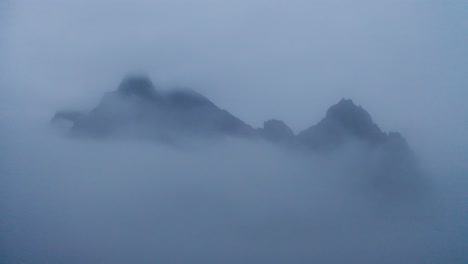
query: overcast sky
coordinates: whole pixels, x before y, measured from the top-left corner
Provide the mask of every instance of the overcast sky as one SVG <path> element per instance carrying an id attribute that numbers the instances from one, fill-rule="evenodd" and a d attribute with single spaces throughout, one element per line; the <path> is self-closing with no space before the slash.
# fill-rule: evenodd
<path id="1" fill-rule="evenodd" d="M 94 106 L 104 91 L 113 90 L 125 73 L 135 71 L 146 71 L 158 85 L 165 86 L 185 86 L 198 90 L 223 108 L 256 127 L 261 126 L 264 120 L 272 118 L 282 119 L 298 132 L 319 121 L 328 107 L 343 97 L 350 98 L 367 109 L 382 129 L 400 131 L 415 145 L 423 150 L 429 143 L 459 145 L 460 141 L 467 143 L 468 112 L 465 101 L 468 97 L 467 36 L 467 5 L 465 1 L 410 0 L 292 0 L 288 1 L 256 0 L 219 1 L 215 0 L 104 1 L 88 0 L 72 1 L 50 0 L 2 0 L 0 14 L 0 42 L 3 113 L 20 111 L 47 119 L 58 108 L 79 108 L 88 109 Z"/>
<path id="2" fill-rule="evenodd" d="M 133 263 L 260 263 L 465 263 L 468 232 L 467 222 L 468 92 L 468 2 L 459 0 L 170 0 L 0 0 L 0 262 L 4 263 Z M 272 118 L 282 119 L 298 132 L 318 122 L 330 106 L 345 97 L 366 108 L 383 131 L 401 131 L 419 158 L 425 173 L 420 185 L 410 195 L 404 196 L 404 185 L 416 179 L 400 175 L 380 181 L 378 170 L 388 171 L 378 152 L 368 152 L 353 143 L 330 155 L 302 155 L 259 142 L 231 140 L 221 143 L 176 147 L 145 142 L 72 140 L 52 131 L 49 121 L 57 109 L 93 109 L 105 91 L 113 91 L 128 72 L 147 72 L 160 90 L 181 85 L 199 91 L 218 105 L 255 127 Z"/>

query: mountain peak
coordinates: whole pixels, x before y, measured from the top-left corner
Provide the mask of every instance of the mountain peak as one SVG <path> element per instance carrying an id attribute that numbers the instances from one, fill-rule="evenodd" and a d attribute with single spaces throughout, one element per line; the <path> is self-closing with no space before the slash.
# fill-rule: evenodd
<path id="1" fill-rule="evenodd" d="M 341 105 L 352 105 L 356 106 L 355 105 L 352 99 L 347 99 L 343 98 L 336 104 Z"/>
<path id="2" fill-rule="evenodd" d="M 258 135 L 270 141 L 278 143 L 290 143 L 299 144 L 311 149 L 327 149 L 336 147 L 351 140 L 356 140 L 373 145 L 380 145 L 390 141 L 399 146 L 404 146 L 404 139 L 396 134 L 387 135 L 376 125 L 367 111 L 354 103 L 351 99 L 342 99 L 328 109 L 324 118 L 317 124 L 296 135 L 283 121 L 273 119 L 265 122 L 263 128 L 254 129 L 235 116 L 217 106 L 204 96 L 190 89 L 178 89 L 163 93 L 159 93 L 148 76 L 144 74 L 131 74 L 124 77 L 117 90 L 105 95 L 98 106 L 89 113 L 81 115 L 58 112 L 54 120 L 65 119 L 73 122 L 73 131 L 95 134 L 102 130 L 109 134 L 117 134 L 121 131 L 131 130 L 130 126 L 152 127 L 146 133 L 165 133 L 169 131 L 183 131 L 187 134 L 214 134 L 250 137 Z"/>
<path id="3" fill-rule="evenodd" d="M 350 138 L 361 140 L 373 144 L 382 143 L 385 139 L 386 135 L 380 129 L 373 121 L 369 113 L 360 106 L 355 105 L 351 99 L 342 99 L 336 104 L 332 106 L 328 109 L 325 117 L 316 125 L 300 133 L 299 137 L 301 141 L 313 148 L 318 148 L 335 146 L 347 141 Z"/>
<path id="4" fill-rule="evenodd" d="M 370 118 L 370 115 L 361 106 L 357 106 L 351 99 L 346 99 L 342 98 L 339 102 L 332 106 L 327 110 L 326 117 L 333 118 L 339 118 L 343 115 L 348 115 L 352 114 L 357 116 L 361 116 L 361 118 L 366 118 L 366 119 Z"/>
<path id="5" fill-rule="evenodd" d="M 372 141 L 377 140 L 376 136 L 377 138 L 382 133 L 380 129 L 374 122 L 372 118 L 368 112 L 360 106 L 355 105 L 351 99 L 342 99 L 341 101 L 334 105 L 329 108 L 326 115 L 326 119 L 329 119 L 330 121 L 340 125 L 343 129 L 347 130 L 350 134 L 359 138 L 364 138 L 369 139 Z"/>
<path id="6" fill-rule="evenodd" d="M 157 95 L 154 84 L 148 76 L 144 74 L 132 74 L 126 76 L 121 82 L 118 87 L 118 92 L 126 96 L 137 96 L 143 98 L 153 98 Z"/>

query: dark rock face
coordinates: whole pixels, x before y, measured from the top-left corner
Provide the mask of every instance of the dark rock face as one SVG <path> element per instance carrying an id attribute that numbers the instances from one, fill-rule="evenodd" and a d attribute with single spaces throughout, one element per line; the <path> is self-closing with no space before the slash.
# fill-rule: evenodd
<path id="1" fill-rule="evenodd" d="M 424 185 L 421 176 L 422 172 L 413 153 L 409 147 L 405 139 L 399 133 L 393 132 L 388 133 L 382 132 L 378 126 L 374 123 L 369 113 L 360 106 L 356 106 L 352 101 L 343 99 L 338 103 L 328 109 L 325 117 L 317 124 L 301 132 L 296 138 L 296 145 L 310 150 L 321 151 L 329 151 L 338 149 L 348 142 L 356 142 L 364 146 L 366 151 L 362 152 L 361 163 L 355 174 L 368 175 L 372 188 L 382 194 L 391 195 L 413 195 L 422 190 Z"/>
<path id="2" fill-rule="evenodd" d="M 121 83 L 116 91 L 105 94 L 96 108 L 74 120 L 74 124 L 71 130 L 74 135 L 97 137 L 120 136 L 126 136 L 157 139 L 184 136 L 221 136 L 225 135 L 237 137 L 246 137 L 256 134 L 254 129 L 226 111 L 219 108 L 205 97 L 191 90 L 178 90 L 167 93 L 158 92 L 149 78 L 145 76 L 127 76 Z"/>
<path id="3" fill-rule="evenodd" d="M 369 113 L 360 106 L 356 106 L 351 100 L 342 99 L 339 103 L 329 108 L 324 119 L 321 120 L 318 124 L 307 129 L 298 135 L 298 142 L 305 145 L 310 148 L 315 149 L 326 149 L 336 147 L 351 140 L 357 140 L 365 142 L 371 145 L 378 145 L 384 143 L 387 139 L 387 135 L 381 131 L 379 127 L 374 123 Z"/>
<path id="4" fill-rule="evenodd" d="M 140 76 L 126 76 L 121 83 L 118 88 L 119 93 L 125 96 L 135 96 L 144 99 L 153 100 L 159 97 L 159 94 L 156 92 L 155 87 L 151 80 L 145 74 Z"/>
<path id="5" fill-rule="evenodd" d="M 360 106 L 356 106 L 353 101 L 343 99 L 338 103 L 329 108 L 324 118 L 317 124 L 303 131 L 296 136 L 292 130 L 282 121 L 274 119 L 265 122 L 263 128 L 254 129 L 227 111 L 220 108 L 204 96 L 192 90 L 174 90 L 167 93 L 159 92 L 151 80 L 146 75 L 131 75 L 124 78 L 116 91 L 107 93 L 103 97 L 97 107 L 88 113 L 80 113 L 73 111 L 58 111 L 52 121 L 65 120 L 72 123 L 71 132 L 78 135 L 101 137 L 125 134 L 131 134 L 138 137 L 161 138 L 198 135 L 203 137 L 226 136 L 256 138 L 260 137 L 275 143 L 288 144 L 312 150 L 334 149 L 349 141 L 360 141 L 372 147 L 385 146 L 389 151 L 407 153 L 410 147 L 399 133 L 384 133 L 373 121 L 369 113 Z"/>
<path id="6" fill-rule="evenodd" d="M 203 107 L 216 108 L 215 104 L 213 103 L 205 97 L 198 93 L 194 91 L 190 90 L 177 90 L 167 93 L 167 99 L 168 103 L 180 109 L 189 109 L 197 107 Z"/>
<path id="7" fill-rule="evenodd" d="M 382 142 L 385 136 L 377 125 L 373 121 L 369 113 L 360 106 L 356 106 L 350 99 L 342 99 L 339 103 L 329 108 L 326 115 L 326 119 L 342 127 L 344 131 L 348 132 L 348 133 L 357 138 L 369 141 L 371 143 L 377 143 Z"/>
<path id="8" fill-rule="evenodd" d="M 71 133 L 78 135 L 96 137 L 102 137 L 129 134 L 134 137 L 157 138 L 166 138 L 182 136 L 199 136 L 203 137 L 224 136 L 251 138 L 263 138 L 274 143 L 287 144 L 313 150 L 322 150 L 339 148 L 343 144 L 352 140 L 362 142 L 372 147 L 385 147 L 388 151 L 405 153 L 409 152 L 409 148 L 401 135 L 397 133 L 384 133 L 373 121 L 369 113 L 360 106 L 356 106 L 352 101 L 343 99 L 338 103 L 329 108 L 325 117 L 317 124 L 303 131 L 296 136 L 292 130 L 282 121 L 274 119 L 265 122 L 263 128 L 254 129 L 227 111 L 220 108 L 204 96 L 192 90 L 175 90 L 165 93 L 159 92 L 149 78 L 144 75 L 131 75 L 124 78 L 117 90 L 105 94 L 96 108 L 88 113 L 80 113 L 72 111 L 58 111 L 52 121 L 65 120 L 72 123 Z"/>
<path id="9" fill-rule="evenodd" d="M 324 118 L 317 124 L 301 132 L 297 135 L 282 121 L 273 119 L 265 122 L 263 128 L 255 129 L 225 110 L 221 109 L 203 95 L 190 90 L 174 90 L 167 93 L 159 92 L 147 76 L 128 76 L 122 81 L 117 90 L 104 95 L 97 107 L 88 113 L 81 113 L 73 111 L 58 111 L 52 120 L 56 124 L 66 122 L 66 126 L 73 135 L 92 137 L 112 137 L 119 136 L 160 140 L 172 143 L 187 137 L 212 138 L 225 136 L 255 139 L 263 138 L 275 144 L 301 150 L 321 152 L 338 150 L 348 142 L 357 142 L 365 150 L 360 153 L 358 165 L 353 173 L 357 175 L 371 175 L 369 180 L 380 193 L 388 192 L 393 193 L 403 192 L 412 193 L 421 185 L 418 176 L 420 172 L 413 154 L 405 140 L 399 133 L 385 133 L 375 124 L 368 112 L 360 106 L 356 106 L 351 100 L 343 100 L 329 108 Z"/>
<path id="10" fill-rule="evenodd" d="M 284 122 L 280 120 L 273 119 L 265 122 L 264 123 L 264 127 L 261 129 L 259 129 L 260 135 L 264 137 L 266 139 L 272 142 L 277 143 L 291 143 L 293 142 L 295 137 L 294 133 L 291 128 L 288 127 Z"/>

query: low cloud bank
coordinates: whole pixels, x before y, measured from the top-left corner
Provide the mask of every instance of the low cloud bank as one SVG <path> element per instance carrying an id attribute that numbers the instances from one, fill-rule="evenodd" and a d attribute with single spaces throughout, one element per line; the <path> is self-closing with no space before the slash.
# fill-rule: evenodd
<path id="1" fill-rule="evenodd" d="M 65 138 L 42 123 L 25 122 L 21 125 L 3 120 L 6 141 L 2 142 L 0 229 L 1 262 L 9 263 L 238 263 L 463 263 L 466 259 L 466 198 L 461 171 L 453 171 L 440 181 L 440 175 L 427 174 L 424 179 L 425 189 L 424 194 L 400 196 L 398 192 L 386 195 L 369 183 L 369 179 L 357 164 L 367 164 L 365 151 L 351 143 L 342 150 L 329 155 L 305 154 L 292 151 L 260 141 L 238 140 L 200 141 L 176 147 L 147 141 L 81 140 Z"/>

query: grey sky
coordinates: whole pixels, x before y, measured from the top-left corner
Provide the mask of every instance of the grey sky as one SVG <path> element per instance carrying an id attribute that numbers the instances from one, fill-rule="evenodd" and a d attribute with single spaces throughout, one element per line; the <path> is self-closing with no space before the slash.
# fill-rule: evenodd
<path id="1" fill-rule="evenodd" d="M 457 263 L 466 258 L 467 224 L 466 204 L 468 131 L 468 37 L 468 2 L 452 0 L 232 0 L 100 0 L 0 0 L 0 234 L 0 260 L 64 263 L 132 263 L 172 262 L 177 258 L 195 263 L 246 263 L 245 256 L 253 263 L 349 262 L 364 263 Z M 300 155 L 265 143 L 234 140 L 211 144 L 196 142 L 183 149 L 142 142 L 73 140 L 52 132 L 49 122 L 57 108 L 92 109 L 105 91 L 115 90 L 125 74 L 135 71 L 147 72 L 160 89 L 182 86 L 196 89 L 220 106 L 256 128 L 270 118 L 283 119 L 296 133 L 317 123 L 324 115 L 328 107 L 345 97 L 364 107 L 384 131 L 401 131 L 420 159 L 427 174 L 424 182 L 433 187 L 425 203 L 410 199 L 390 204 L 383 202 L 379 192 L 367 187 L 366 168 L 376 166 L 379 156 L 371 155 L 351 143 L 332 155 Z"/>

